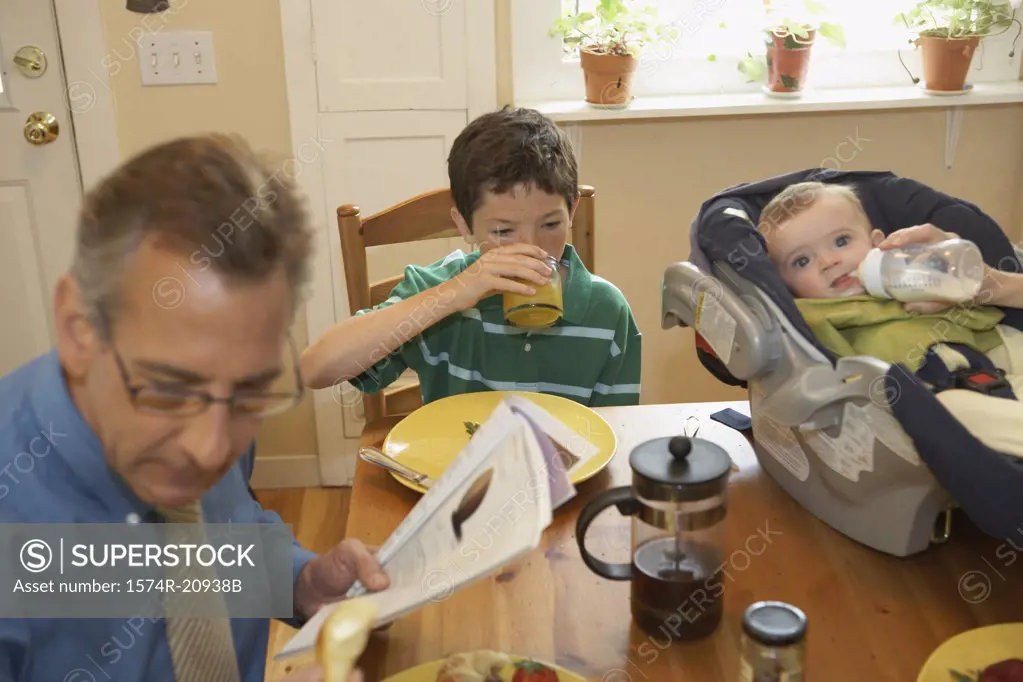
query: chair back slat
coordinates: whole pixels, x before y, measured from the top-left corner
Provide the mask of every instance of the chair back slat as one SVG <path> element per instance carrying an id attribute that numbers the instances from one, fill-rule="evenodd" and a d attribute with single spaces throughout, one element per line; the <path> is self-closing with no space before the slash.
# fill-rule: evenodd
<path id="1" fill-rule="evenodd" d="M 592 186 L 580 185 L 580 194 L 574 217 L 571 231 L 572 235 L 571 242 L 579 255 L 580 259 L 591 273 L 595 273 L 595 190 Z"/>
<path id="2" fill-rule="evenodd" d="M 370 307 L 374 307 L 385 301 L 389 296 L 394 287 L 404 279 L 404 275 L 396 275 L 396 276 L 374 283 L 370 286 Z"/>
<path id="3" fill-rule="evenodd" d="M 367 246 L 380 246 L 448 237 L 456 237 L 460 235 L 450 216 L 450 209 L 454 206 L 450 190 L 442 189 L 425 193 L 366 218 L 362 222 L 364 239 Z"/>

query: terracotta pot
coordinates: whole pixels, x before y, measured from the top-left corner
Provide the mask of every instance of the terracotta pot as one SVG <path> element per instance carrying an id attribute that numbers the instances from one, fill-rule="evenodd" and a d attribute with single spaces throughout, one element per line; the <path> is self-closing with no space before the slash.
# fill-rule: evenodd
<path id="1" fill-rule="evenodd" d="M 980 40 L 979 36 L 966 38 L 948 39 L 941 36 L 919 36 L 917 42 L 922 48 L 922 59 L 925 85 L 927 89 L 937 91 L 963 91 L 972 59 Z"/>
<path id="2" fill-rule="evenodd" d="M 600 105 L 627 106 L 632 98 L 632 88 L 633 78 L 639 62 L 633 57 L 601 54 L 597 54 L 584 50 L 580 50 L 580 58 L 584 76 L 587 103 Z"/>
<path id="3" fill-rule="evenodd" d="M 810 61 L 812 47 L 816 39 L 816 29 L 811 29 L 805 39 L 790 35 L 779 36 L 770 31 L 769 35 L 771 40 L 767 47 L 768 87 L 773 92 L 799 92 L 804 89 Z"/>

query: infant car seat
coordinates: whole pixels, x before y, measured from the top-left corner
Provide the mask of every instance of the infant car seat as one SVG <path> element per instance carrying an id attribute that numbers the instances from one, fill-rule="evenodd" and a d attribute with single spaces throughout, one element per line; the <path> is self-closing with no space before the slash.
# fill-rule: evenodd
<path id="1" fill-rule="evenodd" d="M 998 224 L 976 206 L 890 172 L 809 169 L 725 189 L 703 203 L 691 226 L 691 259 L 671 265 L 664 271 L 662 291 L 662 328 L 693 327 L 697 334 L 697 355 L 704 366 L 722 382 L 748 389 L 756 455 L 762 467 L 798 502 L 834 529 L 872 548 L 897 556 L 909 556 L 947 539 L 951 509 L 957 505 L 984 532 L 1001 540 L 1023 525 L 1023 460 L 988 448 L 961 425 L 937 399 L 933 382 L 924 382 L 900 363 L 890 364 L 870 356 L 837 357 L 815 338 L 766 251 L 764 240 L 754 228 L 764 207 L 786 185 L 809 180 L 854 185 L 873 226 L 888 234 L 898 229 L 928 222 L 976 243 L 989 266 L 1020 272 L 1020 258 Z M 1023 310 L 1004 309 L 1003 325 L 1023 330 Z"/>

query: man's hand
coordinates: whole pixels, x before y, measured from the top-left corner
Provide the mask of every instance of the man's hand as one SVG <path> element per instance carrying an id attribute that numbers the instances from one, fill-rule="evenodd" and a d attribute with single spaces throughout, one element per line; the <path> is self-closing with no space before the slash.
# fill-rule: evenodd
<path id="1" fill-rule="evenodd" d="M 289 675 L 281 680 L 281 682 L 332 682 L 325 680 L 323 667 L 319 665 L 309 665 Z M 360 670 L 356 669 L 352 673 L 347 682 L 363 682 L 364 678 Z"/>
<path id="2" fill-rule="evenodd" d="M 522 243 L 518 243 L 490 249 L 461 274 L 441 286 L 446 287 L 454 294 L 453 304 L 459 311 L 474 307 L 478 301 L 495 293 L 510 292 L 529 296 L 535 293 L 535 286 L 542 286 L 548 282 L 551 270 L 544 260 L 547 256 L 546 252 L 535 246 Z"/>
<path id="3" fill-rule="evenodd" d="M 957 234 L 945 231 L 930 223 L 926 223 L 894 231 L 877 246 L 882 250 L 886 250 L 913 245 L 926 245 L 959 238 Z M 953 307 L 952 303 L 941 301 L 933 302 L 912 302 L 903 304 L 904 310 L 926 314 L 935 313 Z M 985 264 L 985 274 L 988 268 Z"/>
<path id="4" fill-rule="evenodd" d="M 389 579 L 373 552 L 357 539 L 346 539 L 328 552 L 309 561 L 299 574 L 295 587 L 294 600 L 296 611 L 306 618 L 311 618 L 324 604 L 340 600 L 356 581 L 360 582 L 370 591 L 381 591 L 390 585 Z"/>

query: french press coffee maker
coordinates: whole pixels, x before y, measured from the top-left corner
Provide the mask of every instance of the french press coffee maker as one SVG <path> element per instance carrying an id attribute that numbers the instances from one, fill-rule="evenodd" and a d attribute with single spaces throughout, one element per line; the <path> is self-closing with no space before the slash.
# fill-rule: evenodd
<path id="1" fill-rule="evenodd" d="M 638 446 L 631 452 L 632 484 L 607 490 L 594 498 L 581 510 L 576 527 L 576 538 L 584 563 L 595 573 L 609 580 L 631 580 L 631 611 L 634 623 L 649 634 L 668 635 L 677 640 L 690 640 L 708 636 L 716 630 L 722 617 L 724 584 L 719 573 L 723 567 L 727 482 L 732 460 L 721 447 L 707 440 L 677 436 L 653 439 Z M 588 528 L 600 512 L 613 504 L 623 514 L 631 517 L 631 564 L 611 564 L 595 557 L 586 550 L 585 537 Z"/>

